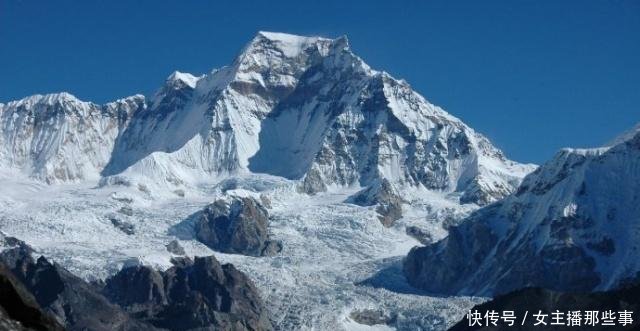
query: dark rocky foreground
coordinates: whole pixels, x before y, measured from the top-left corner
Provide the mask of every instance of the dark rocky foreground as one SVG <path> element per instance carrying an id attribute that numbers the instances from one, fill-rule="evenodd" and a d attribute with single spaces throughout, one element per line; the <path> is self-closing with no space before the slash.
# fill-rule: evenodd
<path id="1" fill-rule="evenodd" d="M 194 261 L 184 258 L 175 260 L 175 266 L 164 272 L 160 272 L 148 267 L 140 266 L 125 268 L 102 284 L 89 284 L 60 266 L 41 257 L 36 260 L 32 258 L 34 251 L 26 244 L 14 238 L 0 237 L 4 247 L 9 247 L 0 254 L 0 330 L 86 330 L 97 331 L 118 330 L 122 331 L 135 330 L 271 330 L 272 326 L 256 289 L 249 278 L 230 264 L 222 265 L 213 257 L 197 257 Z"/>
<path id="2" fill-rule="evenodd" d="M 109 298 L 137 318 L 158 327 L 173 330 L 195 330 L 205 326 L 217 330 L 271 330 L 272 327 L 257 291 L 250 279 L 231 264 L 222 265 L 212 256 L 207 257 L 196 257 L 193 261 L 185 258 L 176 261 L 176 265 L 165 272 L 161 272 L 146 266 L 137 266 L 126 268 L 107 280 L 102 292 Z"/>
<path id="3" fill-rule="evenodd" d="M 476 330 L 556 330 L 560 331 L 573 330 L 640 330 L 640 318 L 638 314 L 640 310 L 640 284 L 631 285 L 613 291 L 586 293 L 566 293 L 538 288 L 527 288 L 508 293 L 497 297 L 492 300 L 474 307 L 470 310 L 483 313 L 493 310 L 497 312 L 514 311 L 514 315 L 520 319 L 510 327 L 500 321 L 497 326 L 487 327 L 483 319 L 482 326 L 469 326 L 469 321 L 465 318 L 448 330 L 451 331 Z M 632 311 L 633 323 L 625 326 L 620 325 L 619 320 L 615 320 L 615 325 L 603 325 L 603 320 L 600 315 L 598 326 L 587 326 L 583 323 L 579 326 L 551 325 L 551 313 L 557 311 L 565 313 L 569 311 L 582 311 L 582 321 L 584 321 L 584 314 L 587 310 L 603 312 L 611 310 L 615 312 L 624 311 Z M 533 326 L 535 319 L 531 315 L 541 311 L 550 315 L 546 320 L 547 325 L 539 325 Z M 520 325 L 526 310 L 529 314 L 528 322 L 524 326 Z"/>
<path id="4" fill-rule="evenodd" d="M 6 266 L 0 263 L 0 330 L 9 330 L 24 331 L 28 330 L 49 331 L 61 331 L 65 329 L 50 315 L 42 310 L 34 297 Z"/>
<path id="5" fill-rule="evenodd" d="M 279 242 L 270 240 L 268 232 L 269 215 L 265 207 L 255 199 L 244 197 L 240 198 L 234 197 L 229 201 L 221 199 L 213 202 L 196 215 L 195 232 L 198 240 L 213 249 L 221 252 L 257 256 L 274 255 L 281 251 L 283 245 Z"/>

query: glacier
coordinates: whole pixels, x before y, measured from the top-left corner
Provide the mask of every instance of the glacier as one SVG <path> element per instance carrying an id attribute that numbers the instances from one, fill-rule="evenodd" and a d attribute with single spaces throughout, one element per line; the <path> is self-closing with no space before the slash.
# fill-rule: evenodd
<path id="1" fill-rule="evenodd" d="M 278 329 L 332 330 L 385 328 L 442 330 L 459 319 L 466 310 L 484 299 L 476 297 L 432 297 L 409 286 L 402 273 L 402 260 L 412 247 L 421 244 L 405 230 L 415 226 L 435 240 L 445 238 L 448 229 L 482 206 L 489 205 L 513 193 L 535 166 L 511 161 L 485 137 L 415 92 L 407 82 L 373 69 L 353 53 L 347 38 L 307 37 L 260 31 L 229 65 L 199 76 L 174 71 L 152 97 L 137 95 L 101 105 L 79 100 L 68 93 L 37 95 L 0 105 L 0 231 L 25 241 L 39 252 L 87 280 L 103 279 L 130 264 L 146 264 L 165 270 L 174 254 L 164 248 L 176 238 L 189 256 L 215 255 L 222 263 L 231 262 L 255 281 Z M 269 235 L 284 244 L 282 252 L 272 257 L 253 257 L 215 252 L 194 239 L 192 215 L 217 198 L 228 196 L 265 196 L 272 201 Z M 375 204 L 354 205 L 353 197 L 388 182 L 402 197 L 402 217 L 386 226 L 380 223 Z M 368 326 L 356 323 L 350 313 L 365 309 L 382 310 L 396 317 L 392 326 Z M 112 226 L 113 217 L 133 225 L 131 235 Z"/>

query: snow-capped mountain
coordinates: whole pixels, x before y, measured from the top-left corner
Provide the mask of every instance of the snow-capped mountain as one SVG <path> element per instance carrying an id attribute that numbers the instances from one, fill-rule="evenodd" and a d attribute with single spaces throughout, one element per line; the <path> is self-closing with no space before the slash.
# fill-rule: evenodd
<path id="1" fill-rule="evenodd" d="M 563 149 L 551 160 L 526 177 L 516 192 L 503 200 L 478 210 L 459 226 L 451 229 L 447 238 L 433 245 L 412 250 L 405 261 L 405 272 L 412 285 L 434 292 L 485 295 L 498 294 L 527 286 L 535 286 L 564 291 L 585 291 L 614 289 L 621 284 L 640 277 L 640 131 L 625 136 L 615 146 L 591 149 Z"/>
<path id="2" fill-rule="evenodd" d="M 148 102 L 138 96 L 101 106 L 79 101 L 68 94 L 32 97 L 1 106 L 2 146 L 1 162 L 20 169 L 32 176 L 54 182 L 102 176 L 102 185 L 141 182 L 166 188 L 180 188 L 205 180 L 213 180 L 229 175 L 247 173 L 265 173 L 301 181 L 300 187 L 308 193 L 316 193 L 332 187 L 368 186 L 384 178 L 396 185 L 418 187 L 459 195 L 461 203 L 487 204 L 509 194 L 532 167 L 510 161 L 484 137 L 438 107 L 429 103 L 404 81 L 395 79 L 386 73 L 373 70 L 352 52 L 346 37 L 331 39 L 264 32 L 260 32 L 244 49 L 231 65 L 198 77 L 176 71 Z"/>
<path id="3" fill-rule="evenodd" d="M 0 105 L 0 165 L 5 168 L 15 168 L 34 177 L 50 183 L 91 179 L 97 179 L 110 158 L 114 143 L 121 130 L 126 126 L 131 114 L 145 107 L 144 97 L 138 95 L 100 106 L 92 103 L 81 101 L 66 92 L 57 94 L 37 95 Z"/>

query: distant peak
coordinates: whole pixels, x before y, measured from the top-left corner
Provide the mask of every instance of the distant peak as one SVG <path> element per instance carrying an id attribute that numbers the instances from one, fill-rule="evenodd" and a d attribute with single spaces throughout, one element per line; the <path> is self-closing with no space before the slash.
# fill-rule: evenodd
<path id="1" fill-rule="evenodd" d="M 19 100 L 9 102 L 7 105 L 10 106 L 24 105 L 28 106 L 36 104 L 42 104 L 53 105 L 53 104 L 66 102 L 73 103 L 85 103 L 73 95 L 67 92 L 61 92 L 57 93 L 53 93 L 41 95 L 41 94 L 32 95 Z"/>
<path id="2" fill-rule="evenodd" d="M 198 81 L 198 80 L 203 77 L 197 77 L 192 75 L 192 74 L 180 72 L 181 71 L 175 71 L 166 79 L 167 83 L 174 83 L 179 82 L 183 83 L 192 88 L 195 88 L 196 85 Z"/>
<path id="3" fill-rule="evenodd" d="M 316 41 L 322 39 L 327 40 L 331 39 L 315 36 L 303 36 L 279 32 L 275 32 L 259 31 L 258 36 L 265 38 L 272 41 L 276 41 L 286 43 L 298 43 L 303 42 Z"/>
<path id="4" fill-rule="evenodd" d="M 81 102 L 78 98 L 71 94 L 67 92 L 59 92 L 61 93 L 56 93 L 46 94 L 42 96 L 41 100 L 47 103 L 53 103 L 57 101 Z"/>
<path id="5" fill-rule="evenodd" d="M 144 102 L 145 100 L 145 96 L 141 94 L 137 94 L 133 95 L 118 99 L 112 102 L 108 103 L 107 104 L 107 105 L 112 104 L 117 104 L 133 102 L 133 103 L 140 102 Z"/>
<path id="6" fill-rule="evenodd" d="M 250 52 L 259 45 L 264 45 L 265 40 L 271 47 L 280 50 L 284 56 L 291 58 L 298 56 L 303 51 L 309 47 L 314 45 L 318 46 L 321 50 L 327 50 L 329 46 L 333 45 L 344 44 L 343 48 L 348 46 L 347 38 L 343 36 L 337 39 L 333 39 L 316 36 L 303 36 L 285 33 L 260 31 L 250 43 L 245 50 Z"/>

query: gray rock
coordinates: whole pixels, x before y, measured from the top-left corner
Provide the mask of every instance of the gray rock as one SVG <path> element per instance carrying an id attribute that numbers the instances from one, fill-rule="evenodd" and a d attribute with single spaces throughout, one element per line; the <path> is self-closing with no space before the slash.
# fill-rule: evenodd
<path id="1" fill-rule="evenodd" d="M 146 266 L 138 266 L 126 268 L 107 280 L 104 294 L 136 316 L 158 327 L 170 330 L 244 330 L 260 331 L 273 329 L 266 310 L 257 290 L 249 278 L 230 264 L 222 265 L 212 256 L 207 257 L 196 257 L 194 261 L 186 260 L 164 272 L 160 272 Z"/>
<path id="2" fill-rule="evenodd" d="M 135 226 L 132 224 L 114 217 L 113 216 L 110 220 L 114 227 L 115 227 L 121 231 L 128 235 L 133 235 L 135 232 Z"/>
<path id="3" fill-rule="evenodd" d="M 31 256 L 32 250 L 26 246 L 20 246 L 1 253 L 0 260 L 35 298 L 42 309 L 55 317 L 56 321 L 70 331 L 90 330 L 101 331 L 120 330 L 124 331 L 145 330 L 157 330 L 151 325 L 137 321 L 119 307 L 112 304 L 104 297 L 96 291 L 94 287 L 75 276 L 57 264 L 52 264 L 42 256 L 35 262 Z"/>
<path id="4" fill-rule="evenodd" d="M 141 319 L 147 319 L 155 314 L 164 306 L 168 304 L 165 289 L 164 279 L 160 272 L 152 268 L 139 265 L 133 266 L 125 267 L 116 274 L 106 280 L 102 293 L 112 302 L 117 304 Z"/>
<path id="5" fill-rule="evenodd" d="M 350 317 L 356 322 L 360 324 L 372 326 L 375 325 L 387 325 L 392 323 L 395 321 L 396 317 L 384 312 L 380 310 L 365 309 L 363 310 L 358 310 L 351 312 Z"/>
<path id="6" fill-rule="evenodd" d="M 298 187 L 298 191 L 304 193 L 312 195 L 318 193 L 327 191 L 327 187 L 325 184 L 319 171 L 315 169 L 310 169 L 304 178 L 301 185 Z"/>
<path id="7" fill-rule="evenodd" d="M 223 200 L 218 200 L 208 206 L 197 215 L 195 226 L 196 238 L 201 242 L 213 249 L 222 252 L 248 255 L 253 256 L 259 256 L 277 251 L 271 246 L 267 229 L 269 218 L 267 210 L 253 198 L 241 198 L 233 197 L 230 202 Z"/>
<path id="8" fill-rule="evenodd" d="M 0 330 L 11 330 L 15 331 L 30 330 L 53 331 L 61 331 L 65 329 L 49 314 L 42 310 L 33 296 L 25 287 L 1 261 L 0 264 Z"/>
<path id="9" fill-rule="evenodd" d="M 271 201 L 265 194 L 261 194 L 260 197 L 260 201 L 263 206 L 268 209 L 270 209 L 272 208 Z"/>
<path id="10" fill-rule="evenodd" d="M 538 250 L 534 242 L 527 238 L 514 244 L 514 235 L 510 235 L 505 238 L 500 238 L 490 223 L 494 209 L 499 209 L 500 205 L 496 204 L 476 212 L 461 225 L 450 228 L 449 236 L 440 242 L 424 247 L 416 247 L 411 250 L 404 262 L 404 271 L 409 283 L 418 288 L 440 294 L 497 295 L 528 286 L 537 286 L 555 290 L 572 291 L 590 291 L 602 281 L 595 269 L 595 260 L 580 247 L 571 244 L 547 245 Z M 528 238 L 535 238 L 546 228 L 542 227 L 531 232 Z M 492 268 L 480 268 L 488 261 Z"/>
<path id="11" fill-rule="evenodd" d="M 282 251 L 283 247 L 283 246 L 282 242 L 278 241 L 274 241 L 270 240 L 271 241 L 267 241 L 266 245 L 261 254 L 263 256 L 272 256 L 276 255 Z"/>
<path id="12" fill-rule="evenodd" d="M 120 213 L 128 216 L 132 216 L 133 214 L 133 209 L 129 206 L 123 206 L 117 211 Z"/>
<path id="13" fill-rule="evenodd" d="M 363 206 L 371 206 L 377 204 L 376 211 L 379 215 L 379 219 L 385 227 L 390 227 L 396 221 L 402 217 L 402 205 L 403 201 L 398 192 L 390 182 L 386 179 L 382 179 L 382 180 L 357 193 L 348 199 L 352 203 Z"/>
<path id="14" fill-rule="evenodd" d="M 180 267 L 181 266 L 187 266 L 193 264 L 193 260 L 190 258 L 185 256 L 182 256 L 178 257 L 172 257 L 170 260 L 171 264 L 174 266 Z"/>
<path id="15" fill-rule="evenodd" d="M 173 240 L 168 244 L 166 246 L 167 251 L 176 255 L 185 255 L 185 253 L 184 249 L 177 240 Z"/>
<path id="16" fill-rule="evenodd" d="M 424 245 L 428 245 L 433 243 L 433 239 L 430 233 L 427 231 L 423 229 L 416 226 L 408 226 L 406 229 L 406 234 L 414 238 Z"/>

